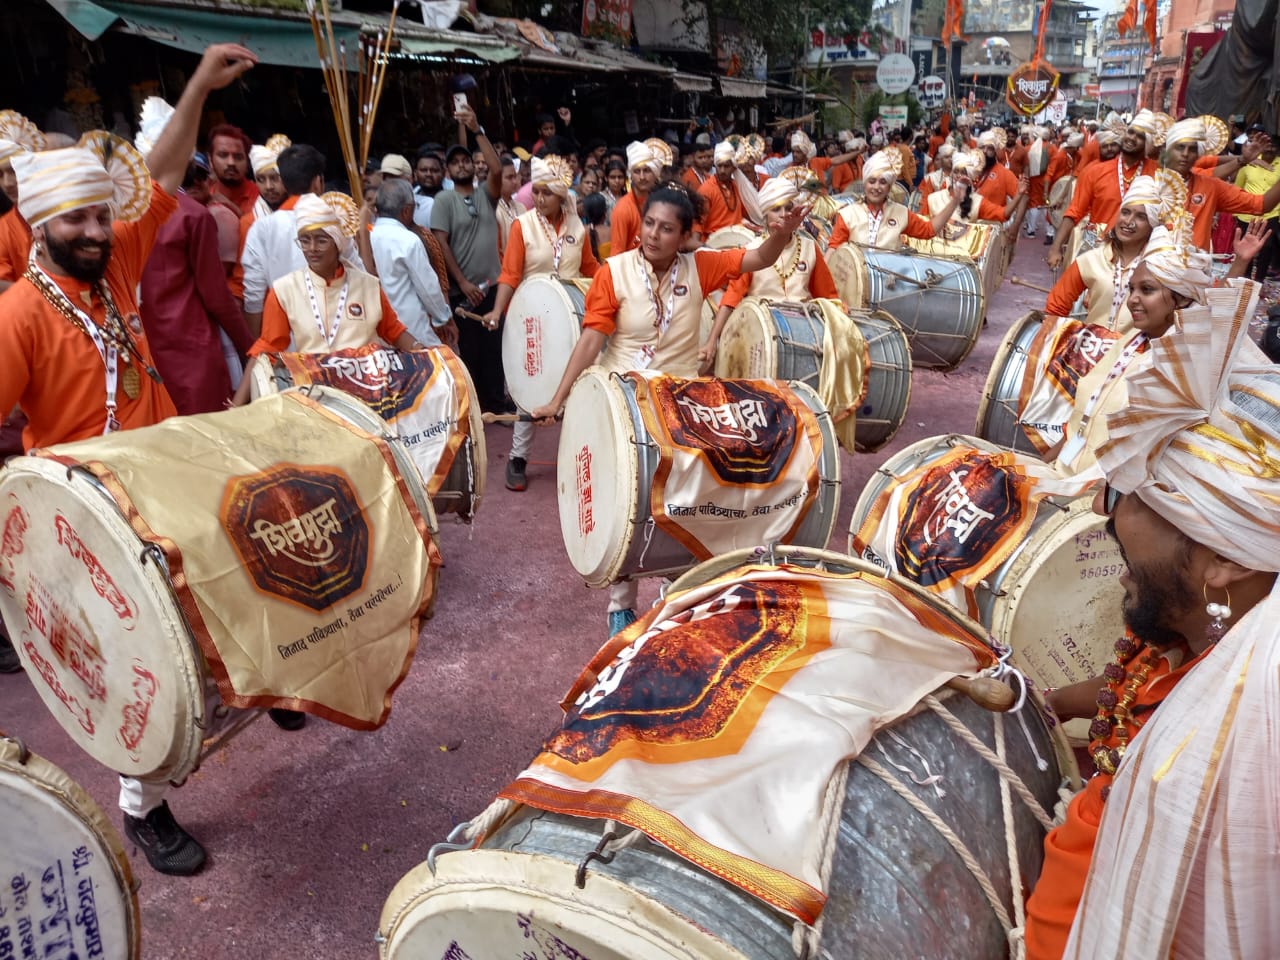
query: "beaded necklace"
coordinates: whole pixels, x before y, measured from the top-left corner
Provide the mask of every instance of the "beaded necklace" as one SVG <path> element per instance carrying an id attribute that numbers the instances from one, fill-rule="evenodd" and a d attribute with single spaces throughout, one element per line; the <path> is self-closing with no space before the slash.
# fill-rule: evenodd
<path id="1" fill-rule="evenodd" d="M 732 213 L 736 212 L 738 207 L 739 199 L 736 189 L 732 183 L 727 187 L 717 179 L 717 184 L 721 193 L 727 209 Z"/>
<path id="2" fill-rule="evenodd" d="M 1142 161 L 1139 161 L 1135 166 L 1131 175 L 1125 176 L 1126 164 L 1125 166 L 1123 154 L 1117 158 L 1117 174 L 1120 197 L 1123 200 L 1132 184 L 1138 175 L 1142 168 Z"/>
<path id="3" fill-rule="evenodd" d="M 798 230 L 793 236 L 793 241 L 795 248 L 788 267 L 784 270 L 779 268 L 777 261 L 772 264 L 772 268 L 781 281 L 784 299 L 787 294 L 787 281 L 797 270 L 801 259 L 803 247 L 801 238 Z M 786 256 L 786 248 L 778 259 L 783 260 Z"/>
<path id="4" fill-rule="evenodd" d="M 312 272 L 309 268 L 304 271 L 305 285 L 313 318 L 322 339 L 328 346 L 332 347 L 337 336 L 345 312 L 346 304 L 350 288 L 348 275 L 344 274 L 343 283 L 336 309 L 331 329 L 326 330 L 323 314 L 316 293 L 312 279 Z"/>
<path id="5" fill-rule="evenodd" d="M 1151 677 L 1162 655 L 1161 651 L 1149 647 L 1131 670 L 1128 664 L 1140 648 L 1140 642 L 1128 633 L 1115 643 L 1116 659 L 1104 669 L 1103 676 L 1107 684 L 1098 694 L 1096 700 L 1099 710 L 1089 728 L 1090 743 L 1089 752 L 1098 770 L 1109 775 L 1114 775 L 1131 738 L 1141 724 L 1135 721 L 1132 708 L 1139 692 Z M 1118 742 L 1113 748 L 1107 745 L 1113 736 Z"/>

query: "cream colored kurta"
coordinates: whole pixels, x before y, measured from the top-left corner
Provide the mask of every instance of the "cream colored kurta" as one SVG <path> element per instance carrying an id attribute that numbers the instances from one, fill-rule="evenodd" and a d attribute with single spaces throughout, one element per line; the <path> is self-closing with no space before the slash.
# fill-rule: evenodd
<path id="1" fill-rule="evenodd" d="M 645 369 L 680 377 L 696 377 L 702 305 L 704 296 L 693 252 L 679 254 L 673 292 L 669 271 L 659 278 L 637 248 L 608 259 L 618 308 L 615 321 L 616 327 L 601 358 L 601 365 L 613 372 Z M 665 308 L 669 302 L 674 307 L 666 332 L 659 336 L 654 297 Z M 647 364 L 643 359 L 646 345 L 656 352 Z M 645 274 L 650 286 L 646 287 Z"/>
<path id="2" fill-rule="evenodd" d="M 1132 319 L 1127 305 L 1128 293 L 1127 287 L 1129 278 L 1136 265 L 1136 259 L 1119 271 L 1119 280 L 1123 287 L 1119 307 L 1115 307 L 1116 284 L 1117 276 L 1115 250 L 1110 242 L 1084 253 L 1076 262 L 1088 292 L 1088 308 L 1086 322 L 1122 332 L 1129 330 L 1132 326 Z"/>
<path id="3" fill-rule="evenodd" d="M 527 211 L 519 217 L 525 250 L 523 279 L 538 276 L 555 276 L 565 279 L 573 279 L 581 276 L 581 261 L 583 244 L 588 242 L 585 228 L 575 212 L 570 212 L 571 202 L 566 200 L 563 207 L 564 212 L 557 236 L 562 237 L 559 263 L 557 268 L 555 257 L 555 247 L 547 232 L 550 223 L 540 218 L 536 210 Z"/>
<path id="4" fill-rule="evenodd" d="M 1131 329 L 1128 333 L 1113 343 L 1109 351 L 1079 382 L 1072 411 L 1064 432 L 1064 440 L 1054 464 L 1055 472 L 1064 477 L 1081 477 L 1098 472 L 1095 453 L 1108 437 L 1106 422 L 1107 416 L 1123 408 L 1127 402 L 1126 376 L 1147 363 L 1145 349 L 1140 353 L 1134 344 L 1139 337 L 1145 341 L 1145 335 L 1136 329 Z"/>
<path id="5" fill-rule="evenodd" d="M 799 259 L 796 258 L 796 247 L 794 242 L 788 245 L 773 266 L 752 272 L 748 295 L 776 301 L 804 301 L 810 299 L 810 281 L 819 255 L 815 241 L 801 230 L 797 230 L 794 235 L 800 242 Z M 767 238 L 759 237 L 747 244 L 747 249 L 755 249 L 762 245 Z"/>
<path id="6" fill-rule="evenodd" d="M 341 349 L 361 347 L 378 340 L 377 328 L 382 319 L 380 283 L 376 278 L 347 263 L 344 267 L 343 281 L 329 286 L 324 279 L 307 268 L 286 275 L 271 286 L 288 318 L 296 352 L 325 353 Z M 324 334 L 318 327 L 304 279 L 310 274 L 317 304 L 324 322 Z M 349 290 L 341 317 L 334 332 L 335 315 L 344 290 Z M 326 338 L 333 333 L 332 343 Z"/>
<path id="7" fill-rule="evenodd" d="M 904 205 L 891 201 L 886 201 L 883 206 L 883 210 L 874 245 L 878 249 L 896 250 L 902 246 L 901 236 L 908 219 L 908 210 Z M 868 208 L 865 202 L 858 201 L 841 207 L 837 214 L 845 223 L 850 233 L 850 242 L 870 246 L 870 217 Z"/>
<path id="8" fill-rule="evenodd" d="M 507 202 L 500 201 L 495 208 L 495 214 L 498 226 L 498 240 L 500 257 L 504 252 L 512 224 L 521 216 L 527 212 L 525 206 L 513 199 Z"/>

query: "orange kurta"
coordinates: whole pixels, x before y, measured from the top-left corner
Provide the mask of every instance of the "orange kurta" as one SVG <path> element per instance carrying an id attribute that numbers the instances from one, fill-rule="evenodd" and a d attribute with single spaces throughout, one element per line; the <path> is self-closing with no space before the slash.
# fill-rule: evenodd
<path id="1" fill-rule="evenodd" d="M 0 217 L 0 281 L 16 282 L 25 270 L 32 240 L 31 229 L 15 207 Z"/>
<path id="2" fill-rule="evenodd" d="M 635 192 L 629 192 L 615 203 L 611 216 L 611 256 L 626 252 L 639 246 L 639 237 L 642 221 L 641 206 L 637 204 Z"/>
<path id="3" fill-rule="evenodd" d="M 0 296 L 0 410 L 8 411 L 18 404 L 30 421 L 23 435 L 25 449 L 100 436 L 107 424 L 104 362 L 91 339 L 52 307 L 33 284 L 22 277 Z M 140 320 L 135 292 L 161 225 L 177 207 L 177 200 L 154 184 L 151 205 L 138 222 L 113 224 L 114 240 L 105 283 L 146 363 L 154 364 Z M 149 426 L 177 413 L 166 389 L 142 373 L 137 399 L 127 398 L 122 385 L 117 392 L 117 417 L 122 429 Z M 78 307 L 99 323 L 105 322 L 106 305 L 90 292 L 90 285 L 65 276 L 51 277 Z"/>
<path id="4" fill-rule="evenodd" d="M 853 183 L 862 178 L 862 157 L 858 156 L 852 161 L 848 161 L 834 166 L 831 170 L 831 193 L 842 193 Z"/>
<path id="5" fill-rule="evenodd" d="M 1018 180 L 1008 168 L 998 162 L 984 174 L 973 179 L 974 190 L 992 203 L 1002 208 L 1006 205 L 1007 201 L 1015 195 L 1018 187 Z"/>
<path id="6" fill-rule="evenodd" d="M 1025 943 L 1027 960 L 1058 960 L 1062 957 L 1084 888 L 1112 776 L 1099 772 L 1070 803 L 1063 824 L 1051 831 L 1045 839 L 1045 861 L 1035 888 L 1026 905 Z M 1138 690 L 1132 710 L 1134 722 L 1130 724 L 1130 739 L 1191 668 L 1213 647 L 1209 647 L 1199 657 L 1191 658 L 1185 649 L 1172 651 L 1170 658 L 1160 658 L 1146 683 Z M 1145 654 L 1141 649 L 1127 664 L 1130 672 Z M 1119 742 L 1113 737 L 1106 745 L 1113 748 Z"/>
<path id="7" fill-rule="evenodd" d="M 1072 201 L 1065 215 L 1078 224 L 1087 215 L 1093 224 L 1113 224 L 1118 215 L 1122 199 L 1120 184 L 1120 177 L 1130 184 L 1138 175 L 1153 176 L 1158 168 L 1157 162 L 1152 159 L 1145 160 L 1131 168 L 1120 169 L 1124 159 L 1122 153 L 1113 160 L 1094 163 L 1083 174 L 1079 174 L 1080 166 L 1077 162 L 1078 179 Z"/>
<path id="8" fill-rule="evenodd" d="M 238 188 L 231 188 L 217 180 L 213 179 L 213 192 L 228 199 L 237 206 L 242 216 L 251 213 L 254 205 L 260 194 L 258 187 L 252 179 L 246 178 Z"/>
<path id="9" fill-rule="evenodd" d="M 1096 137 L 1086 137 L 1086 143 L 1078 150 L 1077 174 L 1092 165 L 1100 161 L 1099 143 Z"/>
<path id="10" fill-rule="evenodd" d="M 745 211 L 736 182 L 731 181 L 728 188 L 724 188 L 717 177 L 712 177 L 702 184 L 697 193 L 706 200 L 707 211 L 702 220 L 702 232 L 707 235 L 725 227 L 741 224 L 746 218 Z"/>
<path id="11" fill-rule="evenodd" d="M 1214 224 L 1214 215 L 1219 212 L 1241 214 L 1261 215 L 1265 211 L 1263 194 L 1251 194 L 1214 176 L 1194 171 L 1187 182 L 1187 195 L 1185 209 L 1195 217 L 1193 236 L 1195 244 L 1203 250 L 1210 250 Z"/>
<path id="12" fill-rule="evenodd" d="M 681 178 L 685 185 L 691 190 L 696 192 L 700 188 L 702 184 L 715 177 L 713 172 L 703 176 L 695 167 L 689 167 L 682 172 Z"/>

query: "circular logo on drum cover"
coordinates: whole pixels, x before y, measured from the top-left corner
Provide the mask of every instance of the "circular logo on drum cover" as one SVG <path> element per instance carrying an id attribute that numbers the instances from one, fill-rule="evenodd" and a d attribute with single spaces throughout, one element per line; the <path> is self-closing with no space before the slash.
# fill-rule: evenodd
<path id="1" fill-rule="evenodd" d="M 371 537 L 363 509 L 349 478 L 340 469 L 281 464 L 259 473 L 231 479 L 226 486 L 220 513 L 222 526 L 254 584 L 260 591 L 315 611 L 325 610 L 360 589 L 366 577 Z"/>
<path id="2" fill-rule="evenodd" d="M 356 397 L 389 422 L 418 407 L 425 391 L 432 382 L 436 362 L 430 350 L 405 352 L 387 348 L 377 344 L 370 344 L 363 347 L 346 349 L 327 354 L 286 354 L 283 359 L 296 385 L 314 384 L 336 388 Z"/>
<path id="3" fill-rule="evenodd" d="M 352 302 L 348 308 L 348 316 L 358 319 L 364 316 L 364 307 L 358 302 Z"/>

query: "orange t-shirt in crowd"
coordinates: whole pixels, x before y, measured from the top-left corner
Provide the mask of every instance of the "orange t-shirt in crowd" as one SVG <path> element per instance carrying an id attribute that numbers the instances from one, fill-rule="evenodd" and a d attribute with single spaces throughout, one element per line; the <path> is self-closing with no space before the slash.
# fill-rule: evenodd
<path id="1" fill-rule="evenodd" d="M 25 272 L 32 239 L 31 230 L 16 207 L 0 217 L 0 281 L 15 282 Z"/>
<path id="2" fill-rule="evenodd" d="M 615 329 L 619 303 L 612 278 L 610 263 L 606 262 L 600 266 L 586 297 L 583 328 L 595 330 L 607 336 L 612 335 Z M 725 286 L 728 281 L 740 273 L 742 260 L 746 253 L 745 249 L 723 250 L 704 250 L 695 251 L 693 255 L 701 289 L 705 294 Z"/>
<path id="3" fill-rule="evenodd" d="M 1078 175 L 1078 159 L 1079 151 L 1074 155 L 1065 148 L 1061 148 L 1054 153 L 1045 174 L 1046 194 L 1058 180 L 1065 176 L 1072 175 Z"/>
<path id="4" fill-rule="evenodd" d="M 986 199 L 999 206 L 1003 209 L 1009 199 L 1016 195 L 1018 180 L 1008 168 L 998 162 L 985 174 L 973 180 L 974 189 Z"/>
<path id="5" fill-rule="evenodd" d="M 695 167 L 689 167 L 682 172 L 681 179 L 689 189 L 696 192 L 704 183 L 711 179 L 714 179 L 714 171 L 705 176 L 701 176 Z"/>
<path id="6" fill-rule="evenodd" d="M 742 223 L 747 218 L 736 181 L 731 181 L 727 190 L 722 187 L 717 177 L 711 177 L 696 192 L 706 200 L 706 212 L 701 221 L 701 227 L 703 235 L 709 235 L 717 230 Z"/>
<path id="7" fill-rule="evenodd" d="M 919 239 L 931 239 L 936 235 L 930 220 L 907 210 L 907 221 L 902 231 L 902 235 Z M 832 250 L 849 241 L 850 237 L 848 226 L 843 217 L 837 215 L 834 219 L 832 231 L 828 244 L 828 249 Z"/>
<path id="8" fill-rule="evenodd" d="M 1110 161 L 1102 161 L 1092 164 L 1085 173 L 1081 174 L 1077 163 L 1077 182 L 1072 201 L 1065 214 L 1077 224 L 1087 215 L 1093 224 L 1112 224 L 1118 215 L 1122 199 L 1120 188 L 1120 168 L 1124 159 L 1122 154 Z M 1125 171 L 1124 178 L 1129 182 L 1138 175 L 1153 176 L 1158 166 L 1154 159 L 1147 159 L 1134 167 Z"/>
<path id="9" fill-rule="evenodd" d="M 57 311 L 31 282 L 22 277 L 0 296 L 0 409 L 6 413 L 18 404 L 30 421 L 22 436 L 25 449 L 101 436 L 107 423 L 104 362 L 90 337 Z M 177 207 L 177 199 L 153 183 L 152 201 L 144 216 L 132 223 L 115 222 L 111 257 L 104 280 L 108 290 L 146 364 L 154 365 L 137 306 L 136 291 L 159 229 Z M 129 399 L 121 382 L 117 392 L 117 419 L 123 429 L 154 425 L 177 412 L 165 388 L 140 370 L 138 398 Z M 65 276 L 50 275 L 57 286 L 97 324 L 106 322 L 106 304 L 91 291 L 91 285 Z"/>
<path id="10" fill-rule="evenodd" d="M 825 259 L 819 248 L 813 269 L 810 273 L 808 289 L 810 298 L 820 298 L 836 300 L 840 299 Z M 736 308 L 748 294 L 754 273 L 749 272 L 742 274 L 730 283 L 720 302 L 720 307 Z"/>
<path id="11" fill-rule="evenodd" d="M 520 220 L 514 220 L 503 256 L 501 271 L 498 282 L 515 289 L 524 277 L 526 248 L 523 236 L 523 226 Z M 591 249 L 589 237 L 585 236 L 582 244 L 580 268 L 581 276 L 589 278 L 594 277 L 600 266 Z M 559 224 L 552 224 L 558 230 Z"/>
<path id="12" fill-rule="evenodd" d="M 853 182 L 861 179 L 863 158 L 859 156 L 852 161 L 847 161 L 832 167 L 831 172 L 831 192 L 836 194 L 844 192 Z"/>
<path id="13" fill-rule="evenodd" d="M 269 289 L 264 300 L 261 333 L 249 351 L 248 356 L 254 357 L 267 352 L 276 353 L 286 351 L 289 347 L 292 337 L 288 315 L 279 301 L 273 289 Z M 376 328 L 377 335 L 388 344 L 393 344 L 407 329 L 400 320 L 381 288 L 379 294 L 381 318 Z M 344 274 L 343 266 L 339 265 L 334 281 Z"/>
<path id="14" fill-rule="evenodd" d="M 1257 215 L 1264 213 L 1264 196 L 1260 194 L 1251 194 L 1219 178 L 1194 171 L 1187 182 L 1187 195 L 1185 209 L 1194 216 L 1193 236 L 1195 245 L 1204 250 L 1211 250 L 1214 216 L 1218 212 Z"/>
<path id="15" fill-rule="evenodd" d="M 626 252 L 639 246 L 640 242 L 639 236 L 642 223 L 641 209 L 635 191 L 630 191 L 615 203 L 611 217 L 611 256 Z"/>
<path id="16" fill-rule="evenodd" d="M 1061 960 L 1084 888 L 1103 812 L 1106 793 L 1114 778 L 1099 771 L 1070 802 L 1064 822 L 1049 833 L 1044 842 L 1045 858 L 1039 878 L 1026 906 L 1025 943 L 1027 960 Z M 1199 657 L 1189 658 L 1189 651 L 1179 651 L 1185 662 L 1172 669 L 1168 659 L 1160 658 L 1146 683 L 1139 689 L 1131 711 L 1138 724 L 1130 724 L 1130 740 L 1177 684 L 1213 647 L 1209 646 Z M 1140 651 L 1128 663 L 1130 670 L 1145 653 Z M 1113 733 L 1106 745 L 1113 748 L 1119 744 Z"/>
<path id="17" fill-rule="evenodd" d="M 825 182 L 825 175 L 832 165 L 831 158 L 824 156 L 816 156 L 808 161 L 809 168 L 819 175 L 819 178 Z"/>
<path id="18" fill-rule="evenodd" d="M 1079 149 L 1076 167 L 1077 175 L 1093 164 L 1101 161 L 1097 137 L 1086 136 L 1086 143 Z"/>
<path id="19" fill-rule="evenodd" d="M 260 194 L 258 187 L 252 179 L 246 178 L 238 188 L 230 188 L 213 177 L 212 184 L 213 192 L 227 198 L 238 207 L 242 216 L 251 213 L 254 205 Z"/>

